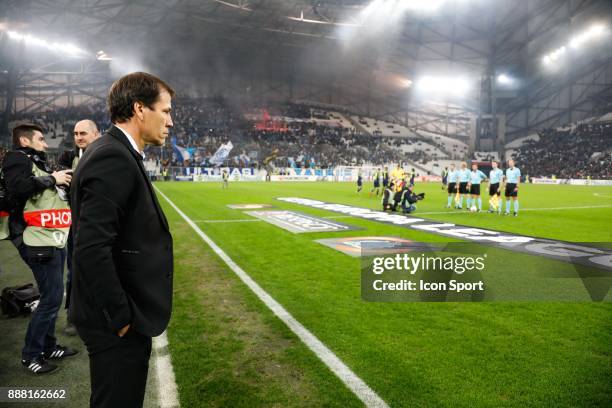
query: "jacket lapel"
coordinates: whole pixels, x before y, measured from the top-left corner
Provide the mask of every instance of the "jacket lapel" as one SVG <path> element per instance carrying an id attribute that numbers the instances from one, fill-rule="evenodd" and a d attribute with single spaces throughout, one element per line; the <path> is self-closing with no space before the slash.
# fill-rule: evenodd
<path id="1" fill-rule="evenodd" d="M 143 163 L 142 156 L 134 149 L 129 141 L 122 131 L 113 125 L 107 132 L 111 136 L 113 137 L 121 143 L 128 149 L 135 160 L 145 181 L 153 200 L 156 210 L 164 228 L 169 231 L 169 228 L 167 220 L 162 210 L 153 187 L 146 173 Z"/>

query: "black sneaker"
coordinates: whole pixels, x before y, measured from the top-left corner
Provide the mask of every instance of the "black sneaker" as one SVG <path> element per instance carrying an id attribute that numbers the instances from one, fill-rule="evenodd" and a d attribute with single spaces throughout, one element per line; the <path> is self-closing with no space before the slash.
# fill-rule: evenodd
<path id="1" fill-rule="evenodd" d="M 62 359 L 66 357 L 74 356 L 74 355 L 78 354 L 78 351 L 58 344 L 54 350 L 48 351 L 43 353 L 44 359 Z"/>
<path id="2" fill-rule="evenodd" d="M 518 215 L 517 211 L 516 213 L 515 211 L 513 214 L 514 217 L 517 217 Z"/>
<path id="3" fill-rule="evenodd" d="M 35 374 L 44 374 L 49 373 L 57 369 L 57 366 L 48 362 L 41 356 L 28 360 L 22 360 L 22 365 L 29 371 Z"/>

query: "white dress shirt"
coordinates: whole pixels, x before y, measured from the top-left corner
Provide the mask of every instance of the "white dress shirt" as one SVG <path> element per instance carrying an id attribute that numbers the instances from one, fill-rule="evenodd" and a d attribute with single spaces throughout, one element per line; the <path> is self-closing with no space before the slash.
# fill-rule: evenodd
<path id="1" fill-rule="evenodd" d="M 125 130 L 119 126 L 117 125 L 114 126 L 116 127 L 123 132 L 134 149 L 136 151 L 142 156 L 142 157 L 144 161 L 145 156 L 144 152 L 141 152 L 138 147 L 132 136 Z"/>

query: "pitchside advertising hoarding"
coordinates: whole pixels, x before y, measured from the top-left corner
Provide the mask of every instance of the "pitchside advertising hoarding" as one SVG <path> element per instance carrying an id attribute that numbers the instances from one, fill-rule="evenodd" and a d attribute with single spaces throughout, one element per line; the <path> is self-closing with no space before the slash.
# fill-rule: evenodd
<path id="1" fill-rule="evenodd" d="M 188 167 L 180 168 L 176 167 L 171 169 L 171 173 L 175 181 L 215 182 L 221 182 L 223 170 L 227 172 L 229 176 L 229 180 L 233 182 L 241 182 L 264 181 L 266 178 L 266 170 L 261 169 L 224 167 L 217 168 L 199 167 Z M 333 181 L 334 169 L 298 169 L 288 168 L 282 170 L 282 174 L 270 175 L 270 181 Z"/>
<path id="2" fill-rule="evenodd" d="M 222 172 L 227 171 L 229 176 L 229 180 L 234 181 L 259 181 L 260 179 L 256 169 L 248 168 L 203 168 L 197 167 L 189 168 L 190 167 L 183 169 L 185 170 L 183 176 L 192 177 L 192 180 L 197 182 L 204 181 L 222 181 Z"/>
<path id="3" fill-rule="evenodd" d="M 271 181 L 329 181 L 333 180 L 334 172 L 333 174 L 333 169 L 307 169 L 291 168 L 286 170 L 286 174 L 282 175 L 271 175 Z"/>
<path id="4" fill-rule="evenodd" d="M 362 296 L 365 301 L 490 301 L 494 300 L 513 301 L 584 301 L 588 300 L 603 301 L 612 301 L 609 291 L 612 281 L 612 245 L 608 243 L 576 243 L 559 241 L 440 222 L 414 217 L 388 213 L 357 207 L 294 197 L 280 197 L 280 201 L 336 212 L 351 216 L 430 233 L 468 242 L 428 243 L 424 247 L 414 244 L 414 250 L 395 251 L 390 254 L 381 254 L 377 248 L 360 247 L 361 257 Z M 353 245 L 348 240 L 341 244 L 321 243 L 339 250 Z"/>
<path id="5" fill-rule="evenodd" d="M 310 182 L 321 181 L 355 182 L 360 171 L 365 182 L 370 182 L 378 167 L 361 167 L 339 166 L 334 168 L 324 169 L 279 168 L 275 169 L 275 173 L 283 173 L 270 175 L 270 181 L 277 182 L 310 181 Z M 229 180 L 242 182 L 265 181 L 267 173 L 265 169 L 229 167 L 171 167 L 171 173 L 175 181 L 222 182 L 222 172 L 227 171 L 229 175 Z M 532 178 L 531 182 L 535 184 L 559 184 L 605 186 L 612 186 L 612 180 L 566 179 Z M 418 182 L 440 182 L 442 178 L 436 175 L 419 175 L 414 179 Z"/>
<path id="6" fill-rule="evenodd" d="M 532 178 L 531 181 L 535 184 L 552 184 L 557 185 L 561 184 L 574 185 L 582 185 L 605 186 L 612 186 L 612 180 L 608 180 L 576 179 L 563 179 L 541 178 Z"/>

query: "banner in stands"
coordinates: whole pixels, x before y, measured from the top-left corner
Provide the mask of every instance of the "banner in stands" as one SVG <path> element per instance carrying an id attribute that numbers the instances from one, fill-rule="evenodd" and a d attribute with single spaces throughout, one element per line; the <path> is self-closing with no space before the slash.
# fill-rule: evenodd
<path id="1" fill-rule="evenodd" d="M 481 244 L 553 259 L 603 270 L 607 277 L 612 270 L 612 249 L 602 248 L 587 245 L 519 235 L 503 232 L 448 223 L 442 223 L 426 219 L 409 216 L 394 214 L 341 204 L 328 203 L 315 200 L 293 197 L 279 197 L 278 200 L 336 212 L 348 215 L 403 227 L 476 242 Z"/>
<path id="2" fill-rule="evenodd" d="M 229 154 L 233 148 L 233 145 L 231 141 L 229 141 L 226 143 L 221 145 L 210 159 L 210 163 L 215 164 L 222 164 L 229 156 Z"/>
<path id="3" fill-rule="evenodd" d="M 190 153 L 187 149 L 182 146 L 177 145 L 176 141 L 176 137 L 172 137 L 171 142 L 173 151 L 176 156 L 181 162 L 182 163 L 185 161 L 189 161 L 191 157 Z"/>

